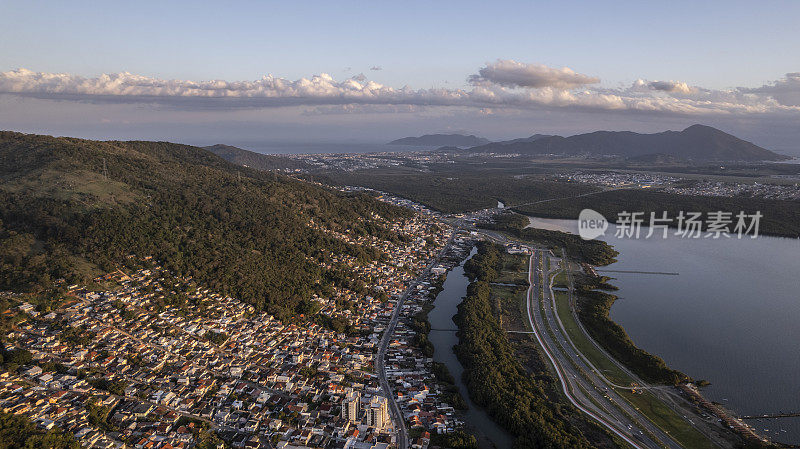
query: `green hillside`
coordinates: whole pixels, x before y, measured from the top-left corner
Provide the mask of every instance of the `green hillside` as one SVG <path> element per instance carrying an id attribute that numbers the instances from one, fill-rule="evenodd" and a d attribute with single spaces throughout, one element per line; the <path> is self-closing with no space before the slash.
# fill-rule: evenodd
<path id="1" fill-rule="evenodd" d="M 312 292 L 322 292 L 349 279 L 338 268 L 324 269 L 319 265 L 333 254 L 346 254 L 365 260 L 382 257 L 376 250 L 343 242 L 309 226 L 309 222 L 326 229 L 358 235 L 370 234 L 383 239 L 398 239 L 371 213 L 394 220 L 407 212 L 362 195 L 348 195 L 278 175 L 236 166 L 201 148 L 163 142 L 103 142 L 0 131 L 0 290 L 37 291 L 47 287 L 53 279 L 65 277 L 68 282 L 86 281 L 89 276 L 133 264 L 149 255 L 179 275 L 191 276 L 217 291 L 228 293 L 282 317 L 305 311 Z"/>

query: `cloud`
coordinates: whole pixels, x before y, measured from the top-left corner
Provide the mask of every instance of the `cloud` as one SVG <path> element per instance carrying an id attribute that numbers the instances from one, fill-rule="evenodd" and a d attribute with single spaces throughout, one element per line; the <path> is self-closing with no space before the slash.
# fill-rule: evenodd
<path id="1" fill-rule="evenodd" d="M 648 82 L 640 79 L 634 83 L 634 87 L 650 89 L 656 91 L 661 91 L 670 93 L 689 94 L 696 92 L 696 88 L 689 86 L 686 82 L 666 81 L 650 81 Z"/>
<path id="2" fill-rule="evenodd" d="M 598 79 L 577 73 L 567 68 L 555 69 L 544 66 L 502 60 L 484 67 L 471 78 L 474 84 L 468 89 L 439 88 L 415 89 L 406 86 L 397 88 L 370 81 L 363 73 L 339 82 L 326 73 L 293 80 L 268 75 L 253 81 L 236 81 L 214 80 L 206 81 L 166 80 L 127 73 L 106 74 L 89 78 L 71 74 L 35 72 L 24 69 L 0 72 L 0 93 L 49 100 L 72 101 L 99 104 L 153 104 L 188 110 L 228 110 L 304 106 L 313 114 L 359 113 L 365 111 L 421 112 L 432 107 L 466 108 L 475 111 L 491 111 L 494 115 L 503 111 L 560 109 L 582 111 L 610 111 L 687 116 L 743 116 L 755 114 L 785 114 L 800 115 L 800 75 L 795 73 L 761 87 L 714 90 L 689 85 L 683 82 L 638 80 L 626 88 L 605 88 L 593 85 Z"/>
<path id="3" fill-rule="evenodd" d="M 393 114 L 414 113 L 421 112 L 420 107 L 413 105 L 374 104 L 344 104 L 342 105 L 336 105 L 316 106 L 302 111 L 302 115 L 310 116 L 323 115 L 339 115 L 362 114 Z"/>
<path id="4" fill-rule="evenodd" d="M 800 72 L 794 72 L 792 73 L 787 73 L 784 78 L 762 86 L 758 88 L 738 88 L 744 92 L 770 96 L 783 105 L 788 106 L 800 106 Z"/>
<path id="5" fill-rule="evenodd" d="M 577 73 L 566 67 L 559 69 L 549 67 L 544 65 L 523 63 L 512 60 L 498 60 L 494 63 L 488 64 L 479 70 L 478 74 L 470 76 L 469 80 L 472 84 L 491 83 L 506 87 L 551 88 L 569 89 L 599 83 L 599 78 L 589 76 Z"/>
<path id="6" fill-rule="evenodd" d="M 378 71 L 382 70 L 382 67 L 380 66 L 374 66 L 370 67 L 370 70 L 373 71 Z"/>

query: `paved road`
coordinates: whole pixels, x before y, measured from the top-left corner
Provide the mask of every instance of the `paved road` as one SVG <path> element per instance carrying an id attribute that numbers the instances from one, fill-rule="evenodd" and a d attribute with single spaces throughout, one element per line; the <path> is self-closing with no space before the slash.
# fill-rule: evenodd
<path id="1" fill-rule="evenodd" d="M 383 391 L 389 402 L 389 408 L 397 435 L 397 444 L 399 449 L 408 449 L 408 433 L 403 415 L 396 401 L 394 393 L 386 378 L 385 363 L 386 354 L 395 329 L 400 317 L 402 306 L 407 297 L 414 291 L 419 282 L 428 276 L 432 267 L 439 262 L 441 258 L 450 247 L 457 232 L 454 232 L 453 235 L 439 253 L 428 265 L 416 280 L 412 281 L 397 301 L 391 318 L 386 328 L 380 341 L 375 366 L 379 378 L 379 382 Z"/>
<path id="2" fill-rule="evenodd" d="M 659 448 L 680 449 L 680 445 L 654 425 L 596 375 L 571 344 L 566 333 L 557 316 L 552 288 L 552 279 L 551 274 L 558 270 L 550 265 L 550 253 L 535 249 L 529 260 L 529 279 L 530 285 L 527 296 L 527 308 L 528 318 L 537 340 L 555 369 L 565 395 L 573 405 L 633 447 L 653 449 Z"/>
<path id="3" fill-rule="evenodd" d="M 414 282 L 403 294 L 397 302 L 391 319 L 380 341 L 378 353 L 376 357 L 376 368 L 378 375 L 380 384 L 385 396 L 388 398 L 389 408 L 397 435 L 397 443 L 399 449 L 406 449 L 408 446 L 408 434 L 403 415 L 395 399 L 394 393 L 387 381 L 385 367 L 385 358 L 389 343 L 394 333 L 396 325 L 399 320 L 401 306 L 408 295 L 411 289 L 416 283 Z"/>

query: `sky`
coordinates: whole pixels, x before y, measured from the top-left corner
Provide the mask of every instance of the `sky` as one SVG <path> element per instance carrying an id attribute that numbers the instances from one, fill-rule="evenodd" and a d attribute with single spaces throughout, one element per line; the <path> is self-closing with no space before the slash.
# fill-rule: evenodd
<path id="1" fill-rule="evenodd" d="M 91 138 L 169 140 L 197 144 L 255 142 L 382 142 L 409 135 L 439 132 L 465 132 L 499 140 L 544 133 L 567 135 L 603 129 L 651 132 L 683 128 L 695 123 L 709 124 L 776 151 L 800 154 L 800 35 L 797 31 L 800 1 L 611 2 L 569 1 L 305 2 L 86 2 L 0 1 L 0 129 Z"/>

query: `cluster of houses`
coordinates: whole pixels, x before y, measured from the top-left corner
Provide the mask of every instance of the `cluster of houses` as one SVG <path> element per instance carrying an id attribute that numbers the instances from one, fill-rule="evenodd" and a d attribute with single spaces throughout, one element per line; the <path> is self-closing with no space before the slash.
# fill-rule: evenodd
<path id="1" fill-rule="evenodd" d="M 12 301 L 16 323 L 5 336 L 5 351 L 27 351 L 33 355 L 30 363 L 0 372 L 0 411 L 25 415 L 42 428 L 71 432 L 85 447 L 155 449 L 191 448 L 215 435 L 232 448 L 288 448 L 383 449 L 396 444 L 396 430 L 388 412 L 388 400 L 373 369 L 379 340 L 400 295 L 449 239 L 452 231 L 423 213 L 411 218 L 387 224 L 387 229 L 404 237 L 393 241 L 327 231 L 346 242 L 378 248 L 389 256 L 382 262 L 361 263 L 349 256 L 331 254 L 330 263 L 346 267 L 369 287 L 370 295 L 337 287 L 330 296 L 312 298 L 320 305 L 318 313 L 345 320 L 349 330 L 336 330 L 307 318 L 285 323 L 232 297 L 210 291 L 189 278 L 175 276 L 156 264 L 129 274 L 118 270 L 97 280 L 107 287 L 98 291 L 71 285 L 61 300 L 46 310 L 14 294 Z M 390 348 L 387 369 L 408 424 L 426 432 L 413 444 L 426 449 L 431 432 L 448 432 L 458 425 L 451 407 L 438 400 L 430 362 L 412 343 L 414 333 L 403 324 Z M 430 280 L 425 288 L 414 293 L 402 312 L 409 317 L 421 303 L 432 300 Z"/>
<path id="2" fill-rule="evenodd" d="M 430 433 L 443 434 L 453 432 L 464 424 L 456 410 L 444 394 L 447 385 L 432 376 L 433 357 L 419 345 L 418 330 L 411 322 L 417 320 L 426 319 L 447 272 L 464 258 L 474 243 L 469 238 L 456 237 L 452 245 L 439 263 L 433 266 L 426 277 L 418 282 L 415 290 L 406 298 L 401 311 L 401 317 L 389 346 L 386 363 L 387 377 L 392 387 L 397 402 L 409 428 L 421 430 L 420 436 L 409 443 L 414 448 L 427 448 L 430 441 Z M 447 350 L 450 348 L 440 348 L 436 350 Z"/>
<path id="3" fill-rule="evenodd" d="M 769 184 L 756 182 L 750 183 L 737 183 L 706 181 L 700 181 L 687 186 L 670 186 L 665 189 L 666 192 L 687 195 L 703 196 L 730 197 L 742 196 L 758 198 L 784 200 L 796 200 L 800 199 L 800 187 L 797 182 L 792 185 L 780 184 Z"/>

